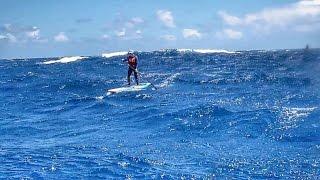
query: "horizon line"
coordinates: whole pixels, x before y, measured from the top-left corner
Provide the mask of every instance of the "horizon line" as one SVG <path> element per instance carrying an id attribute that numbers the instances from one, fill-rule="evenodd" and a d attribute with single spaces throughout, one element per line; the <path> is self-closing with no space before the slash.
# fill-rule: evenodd
<path id="1" fill-rule="evenodd" d="M 193 52 L 192 50 L 222 50 L 232 52 L 254 51 L 271 51 L 290 50 L 303 50 L 307 49 L 309 50 L 314 49 L 312 50 L 319 49 L 320 49 L 320 47 L 311 47 L 313 48 L 307 47 L 309 48 L 292 48 L 274 49 L 246 49 L 238 50 L 218 49 L 200 48 L 167 48 L 152 50 L 149 51 L 145 50 L 132 50 L 135 52 L 142 53 L 149 52 L 153 52 L 167 50 L 190 50 Z M 0 57 L 0 60 L 12 60 L 31 59 L 52 58 L 74 57 L 76 56 L 87 57 L 99 57 L 106 53 L 107 53 L 128 52 L 129 50 L 126 51 L 122 50 L 118 50 L 116 51 L 102 52 L 101 54 L 97 55 L 70 55 L 56 56 L 38 57 L 20 57 L 8 58 Z M 224 52 L 212 52 L 215 53 L 226 53 Z"/>

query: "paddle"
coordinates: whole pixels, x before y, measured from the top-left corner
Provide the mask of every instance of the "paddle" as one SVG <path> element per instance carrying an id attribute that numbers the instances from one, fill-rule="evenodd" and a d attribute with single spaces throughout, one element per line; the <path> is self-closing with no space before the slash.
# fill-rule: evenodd
<path id="1" fill-rule="evenodd" d="M 139 72 L 134 68 L 130 65 L 128 63 L 129 68 L 136 72 L 139 77 L 139 74 L 141 78 L 142 77 L 142 73 Z M 157 88 L 154 84 L 150 82 L 145 78 L 144 79 L 153 86 L 153 89 L 154 87 L 156 91 L 157 89 Z"/>

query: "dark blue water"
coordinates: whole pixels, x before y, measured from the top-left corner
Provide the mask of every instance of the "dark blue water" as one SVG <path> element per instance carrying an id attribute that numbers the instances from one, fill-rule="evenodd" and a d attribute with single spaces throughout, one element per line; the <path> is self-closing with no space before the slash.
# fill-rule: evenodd
<path id="1" fill-rule="evenodd" d="M 203 54 L 193 53 L 184 53 L 176 51 L 142 52 L 138 53 L 140 60 L 139 70 L 143 73 L 142 82 L 153 82 L 158 89 L 106 96 L 106 89 L 120 87 L 126 83 L 126 66 L 121 63 L 121 56 L 112 58 L 92 57 L 73 62 L 65 63 L 42 64 L 44 62 L 61 58 L 47 58 L 12 60 L 0 60 L 0 178 L 67 179 L 143 178 L 166 179 L 200 178 L 211 179 L 219 178 L 254 179 L 268 178 L 277 179 L 317 179 L 320 175 L 320 49 L 305 50 L 249 51 L 228 54 L 224 53 Z"/>

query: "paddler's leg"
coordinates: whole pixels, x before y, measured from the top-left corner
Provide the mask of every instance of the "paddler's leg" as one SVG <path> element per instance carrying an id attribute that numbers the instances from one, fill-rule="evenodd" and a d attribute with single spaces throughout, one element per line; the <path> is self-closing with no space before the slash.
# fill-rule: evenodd
<path id="1" fill-rule="evenodd" d="M 130 85 L 131 81 L 130 77 L 132 73 L 132 69 L 130 68 L 128 68 L 128 72 L 127 79 L 128 85 Z"/>
<path id="2" fill-rule="evenodd" d="M 138 76 L 137 72 L 135 70 L 134 72 L 135 80 L 137 85 L 139 85 Z"/>

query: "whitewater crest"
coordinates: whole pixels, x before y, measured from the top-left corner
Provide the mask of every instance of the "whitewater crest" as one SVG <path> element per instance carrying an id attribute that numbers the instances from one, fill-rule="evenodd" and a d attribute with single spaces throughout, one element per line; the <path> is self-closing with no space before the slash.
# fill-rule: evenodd
<path id="1" fill-rule="evenodd" d="M 104 53 L 103 52 L 102 57 L 109 58 L 119 56 L 123 56 L 127 54 L 129 52 L 125 51 L 120 51 L 118 52 Z"/>
<path id="2" fill-rule="evenodd" d="M 62 63 L 67 63 L 76 61 L 81 60 L 88 58 L 89 57 L 77 56 L 73 56 L 71 57 L 64 57 L 58 60 L 52 60 L 44 62 L 43 63 L 43 64 L 47 64 Z"/>
<path id="3" fill-rule="evenodd" d="M 177 49 L 178 52 L 186 53 L 190 52 L 191 54 L 192 52 L 199 53 L 204 53 L 202 54 L 208 53 L 206 54 L 211 53 L 226 53 L 230 54 L 234 53 L 238 53 L 238 52 L 223 50 L 225 49 Z"/>
<path id="4" fill-rule="evenodd" d="M 147 53 L 162 52 L 171 52 L 188 53 L 200 53 L 204 54 L 217 53 L 228 53 L 226 54 L 241 53 L 239 52 L 229 51 L 222 49 L 160 49 L 162 50 L 148 51 L 138 51 L 141 52 Z M 119 56 L 123 56 L 127 54 L 129 52 L 125 51 L 119 51 L 117 52 L 104 53 L 103 52 L 102 57 L 107 58 L 115 57 Z"/>

